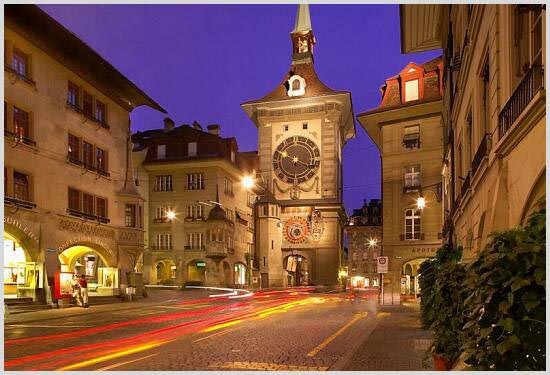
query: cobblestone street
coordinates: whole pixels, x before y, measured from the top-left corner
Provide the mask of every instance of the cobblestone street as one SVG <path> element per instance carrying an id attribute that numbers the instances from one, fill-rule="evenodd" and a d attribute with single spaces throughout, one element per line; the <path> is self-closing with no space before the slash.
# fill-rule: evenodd
<path id="1" fill-rule="evenodd" d="M 368 294 L 352 296 L 346 293 L 319 293 L 314 290 L 293 290 L 260 292 L 245 298 L 206 297 L 186 291 L 154 291 L 150 302 L 126 303 L 124 309 L 93 306 L 87 311 L 83 309 L 52 310 L 34 314 L 41 319 L 31 321 L 28 314 L 11 317 L 5 328 L 5 370 L 286 370 L 290 371 L 359 370 L 421 370 L 425 334 L 417 328 L 417 310 L 409 306 L 377 308 L 376 297 Z"/>

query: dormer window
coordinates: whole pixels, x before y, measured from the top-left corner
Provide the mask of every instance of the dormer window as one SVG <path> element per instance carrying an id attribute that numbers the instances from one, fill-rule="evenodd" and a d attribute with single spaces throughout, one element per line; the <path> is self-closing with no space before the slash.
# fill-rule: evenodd
<path id="1" fill-rule="evenodd" d="M 197 154 L 197 142 L 189 142 L 188 145 L 188 156 L 191 157 L 196 156 Z"/>
<path id="2" fill-rule="evenodd" d="M 296 96 L 301 96 L 305 94 L 305 90 L 306 84 L 304 78 L 298 75 L 294 75 L 289 78 L 289 79 L 287 83 L 288 90 L 287 94 L 291 97 Z"/>
<path id="3" fill-rule="evenodd" d="M 157 145 L 157 159 L 165 159 L 166 155 L 166 145 Z"/>
<path id="4" fill-rule="evenodd" d="M 405 102 L 413 101 L 419 99 L 419 83 L 418 79 L 414 79 L 416 80 L 410 80 L 405 82 Z"/>

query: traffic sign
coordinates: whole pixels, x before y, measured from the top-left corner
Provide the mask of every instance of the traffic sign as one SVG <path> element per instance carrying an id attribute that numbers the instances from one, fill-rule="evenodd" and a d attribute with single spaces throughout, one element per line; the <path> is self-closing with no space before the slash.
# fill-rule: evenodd
<path id="1" fill-rule="evenodd" d="M 388 271 L 388 257 L 386 256 L 379 256 L 377 259 L 377 273 L 387 273 Z"/>

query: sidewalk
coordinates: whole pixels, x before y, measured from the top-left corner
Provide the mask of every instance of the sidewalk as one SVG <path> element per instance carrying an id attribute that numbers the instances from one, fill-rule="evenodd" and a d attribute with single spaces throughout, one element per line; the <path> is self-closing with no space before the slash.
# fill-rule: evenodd
<path id="1" fill-rule="evenodd" d="M 428 363 L 430 367 L 426 369 L 422 367 L 422 361 L 425 356 L 426 350 L 430 345 L 431 339 L 429 332 L 421 328 L 419 318 L 419 305 L 415 302 L 406 302 L 399 306 L 378 306 L 378 313 L 379 321 L 374 329 L 363 342 L 341 370 L 362 371 L 423 371 L 432 370 L 432 364 L 431 357 Z"/>
<path id="2" fill-rule="evenodd" d="M 92 305 L 88 308 L 73 307 L 50 309 L 18 314 L 10 315 L 4 317 L 4 324 L 17 324 L 77 316 L 113 311 L 119 311 L 172 303 L 205 297 L 208 294 L 201 290 L 196 290 L 192 291 L 188 290 L 183 291 L 177 290 L 167 290 L 149 291 L 149 296 L 138 300 L 99 305 Z"/>

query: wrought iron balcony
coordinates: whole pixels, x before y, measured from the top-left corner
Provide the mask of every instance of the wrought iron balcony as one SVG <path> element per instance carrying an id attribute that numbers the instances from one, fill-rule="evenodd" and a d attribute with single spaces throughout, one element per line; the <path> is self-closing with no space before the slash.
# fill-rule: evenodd
<path id="1" fill-rule="evenodd" d="M 469 171 L 465 179 L 463 180 L 461 188 L 461 196 L 464 196 L 469 188 L 470 188 L 470 180 L 471 174 Z"/>
<path id="2" fill-rule="evenodd" d="M 544 83 L 544 70 L 542 66 L 537 66 L 531 68 L 527 73 L 499 114 L 499 139 L 502 139 L 537 93 L 543 89 Z"/>
<path id="3" fill-rule="evenodd" d="M 478 148 L 472 161 L 472 169 L 471 173 L 474 175 L 481 164 L 485 157 L 487 157 L 491 148 L 492 144 L 492 137 L 490 133 L 485 134 L 479 147 Z"/>

